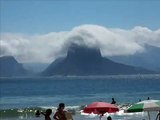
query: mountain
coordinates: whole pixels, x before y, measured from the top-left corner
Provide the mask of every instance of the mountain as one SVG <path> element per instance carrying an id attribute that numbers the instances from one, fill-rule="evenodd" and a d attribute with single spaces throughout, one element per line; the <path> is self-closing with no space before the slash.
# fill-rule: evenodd
<path id="1" fill-rule="evenodd" d="M 0 77 L 11 77 L 20 76 L 24 76 L 28 74 L 27 70 L 24 69 L 22 65 L 23 64 L 18 63 L 14 57 L 10 56 L 3 56 L 5 57 L 0 57 Z"/>
<path id="2" fill-rule="evenodd" d="M 145 51 L 142 53 L 138 53 L 133 55 L 121 56 L 113 56 L 108 58 L 110 59 L 117 62 L 124 64 L 140 67 L 141 67 L 155 71 L 158 71 L 160 74 L 160 48 L 158 47 L 147 45 L 145 47 Z"/>
<path id="3" fill-rule="evenodd" d="M 144 74 L 153 73 L 152 71 L 137 67 L 135 67 L 118 63 L 112 61 L 112 60 L 105 58 L 102 57 L 99 49 L 97 48 L 89 48 L 85 46 L 80 46 L 73 44 L 69 47 L 67 54 L 68 55 L 64 58 L 51 63 L 51 64 L 40 74 L 44 76 L 63 75 L 109 75 L 128 74 Z"/>

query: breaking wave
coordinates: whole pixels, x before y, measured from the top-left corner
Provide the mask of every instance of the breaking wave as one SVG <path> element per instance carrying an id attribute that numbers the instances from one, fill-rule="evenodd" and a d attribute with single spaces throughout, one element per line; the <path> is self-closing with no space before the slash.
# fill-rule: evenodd
<path id="1" fill-rule="evenodd" d="M 22 108 L 6 109 L 0 109 L 0 116 L 1 118 L 10 117 L 16 117 L 27 118 L 35 116 L 36 111 L 38 110 L 42 112 L 43 112 L 47 109 L 49 108 L 52 109 L 52 110 L 54 114 L 57 109 L 57 107 L 43 106 L 39 106 L 41 107 L 34 107 Z M 66 106 L 66 110 L 72 113 L 73 115 L 76 114 L 80 113 L 80 111 L 85 107 L 83 106 Z"/>
<path id="2" fill-rule="evenodd" d="M 1 118 L 10 117 L 28 118 L 34 117 L 37 110 L 42 111 L 40 112 L 44 112 L 44 111 L 49 108 L 52 109 L 52 114 L 54 114 L 57 109 L 57 107 L 45 106 L 41 106 L 37 107 L 33 107 L 23 108 L 5 109 L 0 109 L 0 112 Z M 80 114 L 83 115 L 89 115 L 84 113 L 83 114 L 83 110 L 85 106 L 86 105 L 82 105 L 78 106 L 66 106 L 65 109 L 71 113 L 72 113 L 72 115 Z M 131 114 L 125 113 L 124 110 L 128 108 L 131 105 L 129 104 L 122 104 L 117 106 L 121 109 L 120 110 L 119 112 L 113 114 L 120 116 L 123 115 L 133 115 L 133 113 Z M 97 115 L 92 115 L 92 114 L 89 116 L 95 116 Z M 135 112 L 134 114 L 136 114 Z"/>

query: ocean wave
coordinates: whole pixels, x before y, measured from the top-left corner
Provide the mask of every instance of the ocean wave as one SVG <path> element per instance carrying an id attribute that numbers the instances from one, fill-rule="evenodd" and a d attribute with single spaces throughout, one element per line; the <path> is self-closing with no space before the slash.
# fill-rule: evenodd
<path id="1" fill-rule="evenodd" d="M 33 116 L 37 110 L 44 111 L 45 109 L 38 107 L 32 107 L 34 108 L 31 107 L 29 108 L 21 108 L 7 109 L 2 109 L 0 110 L 0 114 L 1 116 L 0 117 L 3 118 L 8 117 L 6 118 L 11 117 L 24 117 L 28 116 L 26 117 Z"/>
<path id="2" fill-rule="evenodd" d="M 34 107 L 22 108 L 6 109 L 0 109 L 0 113 L 1 117 L 0 115 L 1 118 L 10 117 L 23 117 L 23 118 L 27 116 L 27 117 L 31 117 L 35 116 L 36 111 L 38 110 L 42 112 L 43 112 L 47 109 L 49 108 L 52 109 L 52 112 L 55 113 L 57 109 L 57 107 L 49 106 L 41 106 L 37 107 Z M 81 111 L 84 107 L 83 105 L 81 106 L 67 106 L 66 105 L 65 110 L 68 111 L 73 114 L 73 115 L 78 114 L 80 113 L 80 109 Z"/>
<path id="3" fill-rule="evenodd" d="M 52 109 L 52 114 L 54 114 L 56 112 L 57 108 L 58 107 L 50 106 L 37 106 L 39 107 L 34 107 L 22 108 L 6 109 L 0 109 L 0 115 L 1 115 L 0 117 L 3 118 L 14 117 L 25 118 L 34 117 L 37 110 L 41 111 L 39 112 L 44 112 L 45 110 L 49 108 Z M 84 110 L 85 105 L 81 105 L 79 106 L 67 106 L 66 105 L 65 110 L 71 113 L 73 114 L 71 115 L 78 115 L 76 114 L 83 115 L 87 115 L 89 117 L 94 117 L 98 115 L 89 114 L 91 115 L 83 113 L 83 108 Z M 126 115 L 131 115 L 142 114 L 140 113 L 125 113 L 124 110 L 125 110 L 132 104 L 122 104 L 118 105 L 118 106 L 120 110 L 120 111 L 116 113 L 112 113 L 111 115 L 115 115 L 119 116 Z M 107 112 L 106 115 L 107 116 L 108 116 Z"/>
<path id="4" fill-rule="evenodd" d="M 52 113 L 51 117 L 56 112 L 57 108 L 58 107 L 48 106 L 40 106 L 38 107 L 34 107 L 22 108 L 6 109 L 0 109 L 0 119 L 6 120 L 10 119 L 14 119 L 14 120 L 18 119 L 22 119 L 26 120 L 30 119 L 31 120 L 35 120 L 44 118 L 44 116 L 42 115 L 40 115 L 40 118 L 36 118 L 35 114 L 38 109 L 40 112 L 44 112 L 45 111 L 49 108 L 52 109 Z M 134 113 L 129 113 L 123 112 L 132 104 L 121 104 L 117 106 L 121 109 L 117 112 L 115 113 L 105 113 L 104 116 L 104 120 L 107 116 L 111 116 L 115 119 L 118 120 L 122 120 L 124 117 L 128 119 L 137 118 L 146 117 L 147 115 L 148 114 L 144 112 Z M 89 120 L 90 119 L 95 119 L 99 118 L 99 115 L 93 114 L 94 113 L 90 114 L 83 113 L 83 108 L 84 110 L 85 105 L 81 105 L 77 106 L 66 106 L 65 109 L 66 110 L 71 113 L 72 113 L 73 117 L 76 118 L 79 116 L 79 120 L 81 120 L 81 118 Z"/>

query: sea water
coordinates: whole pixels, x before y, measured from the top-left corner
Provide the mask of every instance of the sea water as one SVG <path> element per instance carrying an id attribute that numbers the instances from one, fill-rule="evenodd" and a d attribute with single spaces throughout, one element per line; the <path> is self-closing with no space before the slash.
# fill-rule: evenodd
<path id="1" fill-rule="evenodd" d="M 79 77 L 73 76 L 61 76 L 40 78 L 36 77 L 20 78 L 0 78 L 0 119 L 3 120 L 42 120 L 45 118 L 41 115 L 38 119 L 34 116 L 36 110 L 44 111 L 48 108 L 50 108 L 55 112 L 59 103 L 63 102 L 66 106 L 66 110 L 70 111 L 73 115 L 74 120 L 95 120 L 99 119 L 99 116 L 91 114 L 92 115 L 84 115 L 80 112 L 83 110 L 84 106 L 93 102 L 98 101 L 109 102 L 110 104 L 112 98 L 114 97 L 118 105 L 122 109 L 118 113 L 110 114 L 113 120 L 138 120 L 147 119 L 147 113 L 143 112 L 139 113 L 125 113 L 122 111 L 132 104 L 136 103 L 140 100 L 145 100 L 149 97 L 151 99 L 156 99 L 160 100 L 160 75 L 119 75 L 115 76 L 86 76 L 88 77 L 80 76 Z M 151 112 L 151 118 L 154 120 L 156 116 L 157 112 Z M 105 115 L 102 119 L 106 119 Z M 53 120 L 53 113 L 51 117 Z"/>

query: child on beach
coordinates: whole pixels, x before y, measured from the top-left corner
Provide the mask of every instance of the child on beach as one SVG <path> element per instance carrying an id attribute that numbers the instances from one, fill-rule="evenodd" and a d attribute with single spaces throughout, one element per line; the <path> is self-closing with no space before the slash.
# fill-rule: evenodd
<path id="1" fill-rule="evenodd" d="M 42 113 L 45 117 L 45 120 L 51 120 L 50 116 L 52 112 L 52 110 L 51 109 L 47 109 L 46 112 L 41 112 L 41 115 Z"/>
<path id="2" fill-rule="evenodd" d="M 40 117 L 40 111 L 38 109 L 35 114 L 36 117 Z"/>

